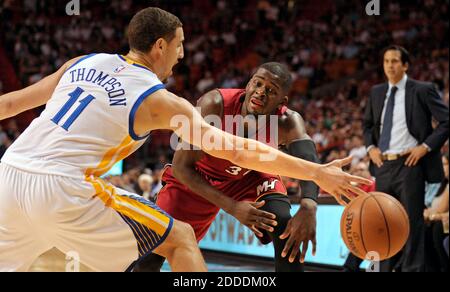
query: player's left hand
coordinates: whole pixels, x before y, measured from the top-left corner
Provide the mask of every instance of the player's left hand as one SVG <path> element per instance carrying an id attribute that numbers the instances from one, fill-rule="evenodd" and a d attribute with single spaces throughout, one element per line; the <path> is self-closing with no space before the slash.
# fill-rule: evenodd
<path id="1" fill-rule="evenodd" d="M 405 166 L 412 167 L 416 165 L 422 157 L 424 157 L 428 152 L 427 148 L 425 147 L 426 146 L 420 145 L 403 152 L 402 155 L 405 155 L 410 154 L 405 162 Z"/>
<path id="2" fill-rule="evenodd" d="M 338 159 L 318 167 L 314 182 L 323 190 L 334 197 L 339 204 L 344 205 L 349 204 L 343 199 L 345 198 L 350 201 L 360 195 L 366 195 L 368 194 L 359 188 L 359 184 L 370 185 L 373 183 L 371 180 L 357 176 L 348 174 L 342 170 L 343 167 L 350 164 L 353 158 L 350 156 L 343 159 Z"/>
<path id="3" fill-rule="evenodd" d="M 252 230 L 258 237 L 263 237 L 263 233 L 259 230 L 265 230 L 269 232 L 274 232 L 274 227 L 278 224 L 276 220 L 276 215 L 272 213 L 259 209 L 265 204 L 265 201 L 256 202 L 236 201 L 228 212 L 228 213 L 234 217 L 242 224 L 246 226 Z"/>
<path id="4" fill-rule="evenodd" d="M 315 255 L 316 251 L 316 215 L 317 203 L 310 199 L 303 199 L 301 203 L 301 208 L 294 217 L 290 219 L 284 232 L 280 235 L 280 239 L 288 239 L 282 252 L 281 256 L 286 257 L 290 250 L 289 261 L 292 263 L 295 259 L 300 249 L 300 244 L 302 247 L 300 258 L 300 262 L 303 263 L 309 246 L 309 241 L 311 241 L 313 247 L 312 254 Z"/>

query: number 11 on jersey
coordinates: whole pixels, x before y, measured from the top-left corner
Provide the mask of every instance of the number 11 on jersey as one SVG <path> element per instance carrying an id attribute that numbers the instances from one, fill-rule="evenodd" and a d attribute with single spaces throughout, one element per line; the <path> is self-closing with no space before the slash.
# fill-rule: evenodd
<path id="1" fill-rule="evenodd" d="M 73 92 L 69 93 L 69 99 L 55 116 L 51 119 L 57 126 L 60 121 L 74 105 L 84 91 L 81 87 L 77 87 Z M 83 111 L 95 98 L 95 97 L 89 94 L 88 96 L 80 100 L 79 103 L 80 103 L 73 113 L 69 117 L 66 121 L 61 127 L 65 130 L 68 131 L 69 128 L 78 117 Z"/>

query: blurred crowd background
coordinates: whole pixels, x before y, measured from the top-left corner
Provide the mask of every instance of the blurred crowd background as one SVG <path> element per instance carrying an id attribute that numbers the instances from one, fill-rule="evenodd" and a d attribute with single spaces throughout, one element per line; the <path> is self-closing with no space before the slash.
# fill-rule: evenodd
<path id="1" fill-rule="evenodd" d="M 290 69 L 295 82 L 289 96 L 290 108 L 301 113 L 306 122 L 308 132 L 315 142 L 323 163 L 352 154 L 354 158 L 350 172 L 369 177 L 368 160 L 362 137 L 362 122 L 365 104 L 371 86 L 384 80 L 381 61 L 381 49 L 393 43 L 407 47 L 413 58 L 408 75 L 415 79 L 434 82 L 447 105 L 449 101 L 449 45 L 448 0 L 423 0 L 419 10 L 416 1 L 381 1 L 381 16 L 368 16 L 365 12 L 365 0 L 321 0 L 319 5 L 317 1 L 269 0 L 226 1 L 194 0 L 135 1 L 127 0 L 80 1 L 80 16 L 69 16 L 65 14 L 66 1 L 50 0 L 1 0 L 0 8 L 0 94 L 15 90 L 34 83 L 53 72 L 68 59 L 92 52 L 127 53 L 126 25 L 137 10 L 151 5 L 163 8 L 179 16 L 185 26 L 185 57 L 166 86 L 172 91 L 194 103 L 204 92 L 217 87 L 234 88 L 243 87 L 257 66 L 268 61 L 284 62 Z M 169 145 L 171 133 L 162 131 L 152 132 L 151 141 L 124 162 L 124 175 L 108 177 L 115 185 L 153 198 L 161 186 L 159 177 L 165 163 L 170 163 L 173 153 Z M 0 156 L 28 124 L 43 108 L 0 122 Z M 294 202 L 299 190 L 298 181 L 284 179 Z M 442 152 L 448 152 L 448 144 Z"/>

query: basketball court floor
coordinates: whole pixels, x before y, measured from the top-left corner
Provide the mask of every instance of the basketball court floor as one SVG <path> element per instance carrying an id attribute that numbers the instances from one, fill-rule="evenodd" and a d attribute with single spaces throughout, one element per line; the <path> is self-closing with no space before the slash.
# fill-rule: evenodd
<path id="1" fill-rule="evenodd" d="M 208 271 L 213 272 L 274 272 L 273 262 L 269 259 L 259 258 L 244 257 L 236 255 L 222 253 L 209 251 L 202 251 L 208 266 Z M 67 263 L 65 255 L 56 249 L 52 249 L 44 254 L 35 261 L 30 270 L 32 272 L 65 272 Z M 314 272 L 337 271 L 330 268 L 313 266 L 306 266 L 305 269 L 308 272 Z M 165 262 L 162 268 L 161 272 L 170 272 L 170 268 L 167 262 Z M 83 265 L 80 265 L 80 272 L 93 272 L 89 268 Z"/>
<path id="2" fill-rule="evenodd" d="M 203 252 L 208 266 L 208 270 L 212 272 L 270 272 L 274 270 L 270 261 L 266 261 L 248 260 L 238 260 L 225 255 L 222 256 L 217 253 Z M 66 271 L 67 262 L 65 258 L 65 255 L 56 249 L 52 249 L 44 254 L 35 261 L 30 270 L 32 272 L 62 272 Z M 93 272 L 89 268 L 83 265 L 80 265 L 80 272 Z M 167 262 L 165 262 L 161 271 L 164 272 L 170 272 L 170 268 Z"/>

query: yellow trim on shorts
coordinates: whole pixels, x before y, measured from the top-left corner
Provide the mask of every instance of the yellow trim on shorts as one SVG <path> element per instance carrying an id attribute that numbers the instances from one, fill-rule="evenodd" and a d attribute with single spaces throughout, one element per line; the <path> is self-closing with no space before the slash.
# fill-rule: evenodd
<path id="1" fill-rule="evenodd" d="M 169 226 L 170 218 L 167 216 L 150 207 L 131 198 L 117 194 L 114 186 L 103 181 L 99 176 L 105 173 L 117 162 L 127 157 L 132 149 L 138 142 L 134 141 L 128 134 L 123 141 L 116 147 L 114 147 L 107 151 L 99 164 L 96 168 L 88 168 L 85 172 L 85 180 L 91 184 L 95 190 L 95 196 L 102 200 L 106 206 L 112 208 L 123 215 L 146 226 L 157 233 L 158 235 L 163 236 Z"/>
<path id="2" fill-rule="evenodd" d="M 150 207 L 132 198 L 117 194 L 114 186 L 105 182 L 101 179 L 90 176 L 85 179 L 94 186 L 98 198 L 104 202 L 105 206 L 111 208 L 135 221 L 136 221 L 146 226 L 157 233 L 158 235 L 163 236 L 168 228 L 170 221 L 169 217 Z"/>
<path id="3" fill-rule="evenodd" d="M 110 207 L 114 204 L 113 203 L 112 196 L 108 196 L 110 195 L 105 191 L 103 191 L 103 183 L 101 183 L 101 179 L 98 180 L 90 178 L 86 179 L 93 184 L 96 190 L 96 196 L 102 200 L 105 204 L 105 206 Z M 138 233 L 135 234 L 139 236 L 139 240 L 136 241 L 139 247 L 139 248 L 143 249 L 146 247 L 142 246 L 142 241 L 145 239 L 138 235 L 140 234 Z M 135 228 L 128 224 L 130 228 L 134 229 Z"/>

